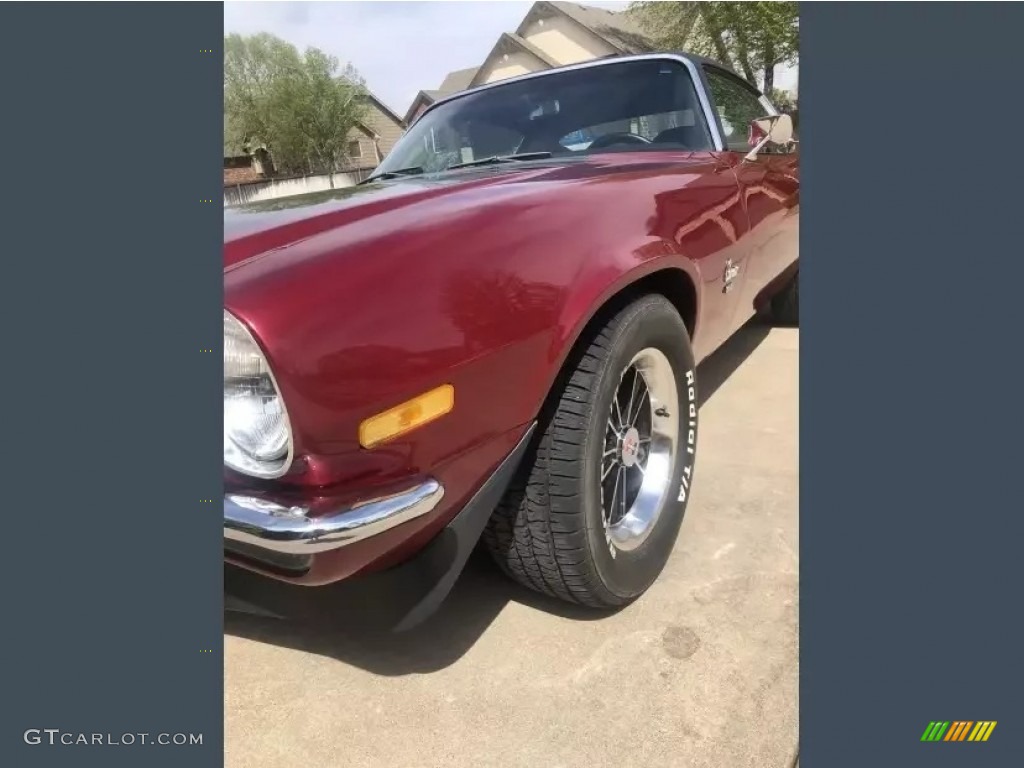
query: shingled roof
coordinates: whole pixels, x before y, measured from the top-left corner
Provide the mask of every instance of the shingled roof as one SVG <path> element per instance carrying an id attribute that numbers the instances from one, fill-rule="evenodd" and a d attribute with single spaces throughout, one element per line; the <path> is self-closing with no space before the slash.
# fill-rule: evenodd
<path id="1" fill-rule="evenodd" d="M 653 45 L 640 26 L 629 14 L 567 2 L 553 1 L 535 2 L 517 30 L 520 36 L 535 19 L 550 16 L 554 12 L 563 14 L 602 39 L 621 53 L 641 53 L 653 50 Z"/>

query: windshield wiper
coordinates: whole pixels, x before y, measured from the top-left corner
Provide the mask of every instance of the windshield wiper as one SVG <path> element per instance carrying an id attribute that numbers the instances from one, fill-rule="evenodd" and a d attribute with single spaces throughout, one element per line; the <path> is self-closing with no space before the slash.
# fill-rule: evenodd
<path id="1" fill-rule="evenodd" d="M 384 172 L 376 175 L 371 176 L 358 183 L 364 184 L 379 180 L 391 179 L 413 175 L 420 175 L 424 173 L 424 169 L 420 166 L 413 166 L 402 168 Z"/>
<path id="2" fill-rule="evenodd" d="M 511 162 L 532 160 L 537 159 L 543 159 L 551 157 L 553 153 L 546 151 L 533 152 L 497 156 L 492 156 L 472 161 L 455 164 L 448 166 L 446 170 Z"/>
<path id="3" fill-rule="evenodd" d="M 442 171 L 478 166 L 548 158 L 552 156 L 552 152 L 544 151 L 495 156 L 480 159 L 451 165 L 446 167 Z M 413 175 L 420 175 L 426 172 L 422 166 L 412 166 L 384 172 L 367 178 L 358 184 L 366 184 L 374 181 L 390 179 Z"/>

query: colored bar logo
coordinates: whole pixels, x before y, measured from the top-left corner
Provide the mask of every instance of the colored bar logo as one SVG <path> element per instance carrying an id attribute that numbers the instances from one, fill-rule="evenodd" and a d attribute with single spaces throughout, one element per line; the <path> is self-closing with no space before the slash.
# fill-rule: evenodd
<path id="1" fill-rule="evenodd" d="M 961 742 L 966 741 L 976 742 L 987 741 L 998 721 L 930 721 L 920 740 L 924 742 L 949 741 Z"/>

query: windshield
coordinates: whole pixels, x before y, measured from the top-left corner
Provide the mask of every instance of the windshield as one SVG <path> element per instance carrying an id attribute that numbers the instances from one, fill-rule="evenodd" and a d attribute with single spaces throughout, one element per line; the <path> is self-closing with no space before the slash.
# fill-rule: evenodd
<path id="1" fill-rule="evenodd" d="M 442 171 L 456 165 L 498 157 L 542 154 L 568 157 L 602 152 L 648 150 L 712 150 L 712 141 L 688 69 L 680 62 L 668 59 L 647 59 L 612 63 L 559 72 L 484 89 L 436 106 L 415 123 L 370 177 L 413 170 L 428 173 Z"/>

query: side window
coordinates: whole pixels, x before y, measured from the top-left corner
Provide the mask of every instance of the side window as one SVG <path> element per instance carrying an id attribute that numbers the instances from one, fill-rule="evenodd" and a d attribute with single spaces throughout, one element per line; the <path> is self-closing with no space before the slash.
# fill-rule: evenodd
<path id="1" fill-rule="evenodd" d="M 548 149 L 576 152 L 636 151 L 641 150 L 708 151 L 714 148 L 693 80 L 686 68 L 674 62 L 650 61 L 616 67 L 598 68 L 584 87 L 568 93 L 561 106 L 561 113 L 551 123 L 550 137 L 543 137 Z"/>
<path id="2" fill-rule="evenodd" d="M 759 96 L 730 77 L 720 74 L 712 69 L 707 69 L 706 73 L 712 96 L 722 123 L 726 148 L 732 151 L 748 152 L 750 148 L 748 144 L 748 128 L 751 121 L 766 115 L 769 111 Z"/>

